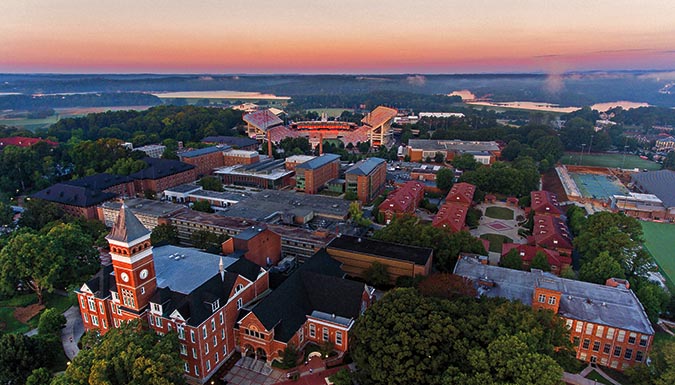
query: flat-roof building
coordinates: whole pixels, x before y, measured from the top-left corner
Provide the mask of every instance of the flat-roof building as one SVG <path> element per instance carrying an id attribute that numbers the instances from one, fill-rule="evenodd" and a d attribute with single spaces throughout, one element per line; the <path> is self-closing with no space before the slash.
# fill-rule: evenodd
<path id="1" fill-rule="evenodd" d="M 622 212 L 627 215 L 644 220 L 661 220 L 669 218 L 668 212 L 663 203 L 656 195 L 652 194 L 630 193 L 626 195 L 614 195 L 610 197 L 611 207 L 614 211 Z"/>
<path id="2" fill-rule="evenodd" d="M 406 148 L 406 153 L 412 162 L 421 162 L 428 158 L 433 159 L 437 153 L 443 154 L 445 160 L 452 160 L 455 156 L 467 153 L 471 154 L 485 164 L 492 164 L 502 154 L 499 145 L 493 141 L 477 141 L 425 139 L 410 139 Z M 489 157 L 489 162 L 486 163 L 485 157 Z"/>
<path id="3" fill-rule="evenodd" d="M 308 194 L 315 194 L 321 190 L 328 181 L 338 178 L 340 170 L 340 156 L 336 154 L 324 154 L 318 157 L 315 157 L 300 164 L 295 167 L 296 177 L 296 190 L 304 192 Z"/>
<path id="4" fill-rule="evenodd" d="M 229 146 L 213 146 L 200 149 L 186 151 L 178 154 L 180 161 L 190 164 L 195 166 L 197 177 L 201 177 L 206 175 L 210 175 L 214 169 L 224 166 L 224 159 L 223 152 L 230 150 Z"/>
<path id="5" fill-rule="evenodd" d="M 253 139 L 247 137 L 225 136 L 207 136 L 202 139 L 203 144 L 204 143 L 220 145 L 226 145 L 231 147 L 235 149 L 256 151 L 259 145 L 257 141 Z"/>
<path id="6" fill-rule="evenodd" d="M 643 193 L 656 195 L 662 202 L 666 212 L 663 218 L 670 221 L 675 220 L 675 187 L 675 171 L 669 170 L 657 170 L 659 171 L 640 172 L 632 174 L 631 178 L 634 188 Z"/>
<path id="7" fill-rule="evenodd" d="M 157 144 L 150 144 L 152 145 L 147 145 L 139 147 L 132 149 L 135 151 L 140 151 L 145 153 L 148 157 L 155 158 L 161 158 L 161 157 L 166 149 L 166 146 Z"/>
<path id="8" fill-rule="evenodd" d="M 345 172 L 346 188 L 346 192 L 351 192 L 356 194 L 359 201 L 366 204 L 376 198 L 384 189 L 386 181 L 386 161 L 380 158 L 372 157 L 358 162 L 351 167 Z"/>
<path id="9" fill-rule="evenodd" d="M 128 208 L 148 230 L 153 230 L 159 224 L 160 218 L 166 218 L 184 208 L 184 206 L 168 202 L 138 198 L 124 199 L 124 203 L 117 201 L 111 201 L 105 202 L 99 206 L 100 214 L 98 214 L 107 227 L 112 227 L 118 217 L 122 204 L 125 204 Z"/>
<path id="10" fill-rule="evenodd" d="M 215 170 L 214 175 L 218 176 L 224 184 L 259 188 L 266 189 L 280 189 L 289 186 L 294 172 L 285 169 L 285 163 L 283 159 L 278 160 L 268 159 L 260 162 L 247 165 L 226 166 Z"/>

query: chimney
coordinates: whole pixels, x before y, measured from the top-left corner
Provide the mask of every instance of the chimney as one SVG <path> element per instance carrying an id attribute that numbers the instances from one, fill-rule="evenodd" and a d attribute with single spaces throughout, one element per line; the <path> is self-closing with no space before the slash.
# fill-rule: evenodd
<path id="1" fill-rule="evenodd" d="M 321 132 L 319 135 L 319 155 L 320 157 L 323 153 L 323 136 Z"/>
<path id="2" fill-rule="evenodd" d="M 222 255 L 220 256 L 219 267 L 219 271 L 221 276 L 221 280 L 224 281 L 224 275 L 225 271 L 223 261 Z"/>
<path id="3" fill-rule="evenodd" d="M 272 146 L 271 139 L 271 131 L 268 129 L 266 133 L 267 138 L 268 156 L 271 158 L 273 158 Z"/>

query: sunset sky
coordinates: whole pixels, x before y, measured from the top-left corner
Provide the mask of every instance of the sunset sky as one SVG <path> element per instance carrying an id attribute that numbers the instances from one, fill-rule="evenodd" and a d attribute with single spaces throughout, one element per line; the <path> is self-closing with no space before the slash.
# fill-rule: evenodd
<path id="1" fill-rule="evenodd" d="M 535 1 L 517 0 L 408 1 L 392 0 L 247 0 L 153 0 L 0 0 L 0 72 L 132 73 L 143 72 L 168 73 L 443 73 L 540 71 L 545 72 L 598 69 L 675 69 L 675 0 L 616 0 L 612 1 L 582 0 Z"/>

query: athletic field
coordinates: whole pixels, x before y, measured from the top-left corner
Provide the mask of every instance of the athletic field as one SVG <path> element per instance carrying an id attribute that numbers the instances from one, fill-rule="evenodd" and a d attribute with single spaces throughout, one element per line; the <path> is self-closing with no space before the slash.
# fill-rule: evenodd
<path id="1" fill-rule="evenodd" d="M 561 159 L 562 164 L 615 168 L 621 168 L 630 169 L 635 168 L 651 170 L 657 170 L 661 169 L 661 165 L 655 162 L 643 159 L 635 155 L 626 155 L 624 160 L 624 155 L 619 153 L 609 154 L 583 154 L 583 156 L 579 153 L 566 152 Z"/>
<path id="2" fill-rule="evenodd" d="M 660 268 L 668 277 L 671 282 L 675 281 L 675 224 L 658 223 L 642 221 L 641 223 L 644 234 L 646 248 L 655 259 Z"/>

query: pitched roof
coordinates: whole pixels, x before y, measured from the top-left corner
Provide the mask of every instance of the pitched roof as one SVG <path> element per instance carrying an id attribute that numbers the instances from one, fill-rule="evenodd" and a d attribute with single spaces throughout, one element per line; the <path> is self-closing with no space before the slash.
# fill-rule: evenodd
<path id="1" fill-rule="evenodd" d="M 266 131 L 271 128 L 280 125 L 284 123 L 281 119 L 268 109 L 264 109 L 244 115 L 243 120 L 253 126 L 261 130 Z"/>
<path id="2" fill-rule="evenodd" d="M 535 287 L 545 287 L 561 293 L 559 310 L 558 314 L 566 318 L 590 322 L 637 332 L 650 335 L 654 335 L 654 331 L 639 300 L 632 291 L 624 286 L 615 287 L 562 278 L 536 270 L 529 272 L 482 264 L 474 258 L 466 256 L 460 258 L 455 266 L 454 274 L 473 280 L 478 289 L 479 294 L 491 297 L 499 297 L 519 301 L 527 305 L 531 305 Z M 477 284 L 481 280 L 488 280 L 493 282 L 494 286 L 487 288 Z"/>
<path id="3" fill-rule="evenodd" d="M 477 186 L 464 182 L 460 182 L 453 185 L 451 189 L 446 197 L 445 203 L 459 203 L 469 205 L 472 203 L 474 194 Z"/>
<path id="4" fill-rule="evenodd" d="M 535 215 L 533 218 L 534 223 L 533 228 L 533 238 L 536 245 L 548 248 L 555 248 L 572 249 L 572 237 L 565 221 L 560 218 L 547 215 Z"/>
<path id="5" fill-rule="evenodd" d="M 386 163 L 384 159 L 373 157 L 358 162 L 348 169 L 345 173 L 355 175 L 368 175 L 374 171 L 377 167 Z"/>
<path id="6" fill-rule="evenodd" d="M 631 178 L 640 188 L 644 192 L 656 195 L 663 203 L 666 208 L 670 208 L 675 207 L 675 185 L 675 171 L 667 170 L 660 170 L 656 171 L 642 172 L 632 174 Z"/>
<path id="7" fill-rule="evenodd" d="M 432 222 L 432 226 L 437 227 L 449 227 L 454 232 L 461 231 L 465 226 L 465 221 L 468 210 L 467 206 L 463 204 L 453 203 L 444 203 L 434 217 Z"/>
<path id="8" fill-rule="evenodd" d="M 113 226 L 110 234 L 105 238 L 112 240 L 128 243 L 145 236 L 151 233 L 138 219 L 124 203 L 120 210 L 118 217 Z"/>
<path id="9" fill-rule="evenodd" d="M 252 146 L 258 144 L 257 140 L 246 137 L 223 136 L 208 136 L 202 139 L 202 143 L 211 143 L 224 144 L 230 146 L 234 148 L 239 148 Z"/>
<path id="10" fill-rule="evenodd" d="M 323 154 L 323 155 L 316 157 L 310 160 L 300 164 L 295 169 L 307 169 L 312 170 L 317 169 L 325 165 L 335 161 L 339 161 L 341 155 L 333 154 Z"/>
<path id="11" fill-rule="evenodd" d="M 386 199 L 379 205 L 379 210 L 382 211 L 391 210 L 397 212 L 414 212 L 415 206 L 422 198 L 424 194 L 424 186 L 421 182 L 415 181 L 407 181 L 404 185 L 388 195 Z"/>
<path id="12" fill-rule="evenodd" d="M 357 318 L 360 313 L 362 295 L 365 288 L 365 284 L 341 278 L 344 273 L 339 269 L 339 263 L 331 258 L 323 249 L 311 258 L 285 280 L 281 285 L 254 307 L 251 311 L 269 331 L 274 329 L 276 340 L 286 342 L 293 336 L 314 310 L 347 318 Z"/>
<path id="13" fill-rule="evenodd" d="M 57 203 L 79 207 L 88 207 L 95 206 L 101 203 L 115 198 L 117 194 L 105 192 L 90 188 L 63 183 L 58 183 L 52 186 L 33 194 L 31 197 Z"/>
<path id="14" fill-rule="evenodd" d="M 563 265 L 569 265 L 573 262 L 570 256 L 562 255 L 555 250 L 548 249 L 534 245 L 507 243 L 503 243 L 501 255 L 504 256 L 511 250 L 516 248 L 522 261 L 529 264 L 534 258 L 539 251 L 545 254 L 550 265 L 554 265 L 559 267 Z"/>
<path id="15" fill-rule="evenodd" d="M 383 258 L 413 262 L 417 265 L 425 265 L 434 251 L 430 248 L 418 247 L 382 241 L 371 238 L 358 237 L 347 235 L 341 235 L 330 242 L 326 248 L 330 254 L 331 249 L 345 250 L 358 253 L 367 254 Z"/>
<path id="16" fill-rule="evenodd" d="M 0 147 L 10 146 L 8 145 L 23 147 L 28 147 L 33 145 L 39 142 L 45 142 L 52 146 L 57 146 L 58 143 L 48 140 L 40 138 L 33 138 L 27 137 L 18 136 L 14 137 L 8 137 L 0 138 Z"/>
<path id="17" fill-rule="evenodd" d="M 86 282 L 87 287 L 91 290 L 95 297 L 100 298 L 105 298 L 109 296 L 111 288 L 115 287 L 115 277 L 113 273 L 113 265 L 104 265 L 95 275 Z"/>
<path id="18" fill-rule="evenodd" d="M 204 148 L 188 151 L 178 154 L 180 158 L 189 158 L 202 156 L 208 154 L 226 151 L 231 148 L 228 146 L 212 146 Z"/>
<path id="19" fill-rule="evenodd" d="M 145 157 L 143 160 L 149 167 L 130 175 L 131 178 L 136 179 L 160 179 L 164 177 L 187 171 L 195 168 L 195 166 L 180 161 L 174 160 Z"/>
<path id="20" fill-rule="evenodd" d="M 557 195 L 548 191 L 543 190 L 539 191 L 531 191 L 531 208 L 538 214 L 546 214 L 561 215 L 562 211 L 559 206 L 557 200 Z"/>
<path id="21" fill-rule="evenodd" d="M 88 188 L 96 190 L 103 190 L 120 184 L 132 182 L 134 180 L 127 176 L 104 173 L 100 173 L 81 178 L 63 182 L 66 184 Z"/>

